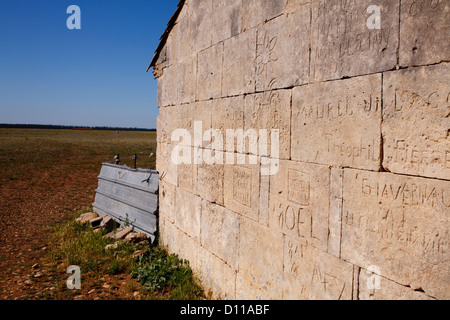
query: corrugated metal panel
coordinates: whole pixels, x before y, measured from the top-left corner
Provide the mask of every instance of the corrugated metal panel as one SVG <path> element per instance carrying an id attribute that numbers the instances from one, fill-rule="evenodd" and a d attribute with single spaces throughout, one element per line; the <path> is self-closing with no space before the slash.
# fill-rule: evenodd
<path id="1" fill-rule="evenodd" d="M 124 166 L 104 163 L 98 178 L 98 187 L 96 191 L 95 203 L 93 205 L 94 211 L 101 216 L 108 215 L 122 223 L 128 221 L 135 231 L 145 233 L 154 241 L 157 229 L 157 219 L 156 215 L 158 208 L 158 197 L 159 177 L 157 172 L 153 170 L 134 169 Z"/>

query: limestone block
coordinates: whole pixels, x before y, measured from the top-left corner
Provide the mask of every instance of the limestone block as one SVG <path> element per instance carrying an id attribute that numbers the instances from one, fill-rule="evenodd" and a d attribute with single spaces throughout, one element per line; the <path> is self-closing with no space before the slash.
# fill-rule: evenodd
<path id="1" fill-rule="evenodd" d="M 175 129 L 179 128 L 180 119 L 179 106 L 171 106 L 169 107 L 164 107 L 159 109 L 159 114 L 157 120 L 157 140 L 158 144 L 173 144 L 171 136 Z"/>
<path id="2" fill-rule="evenodd" d="M 311 2 L 311 0 L 288 0 L 286 1 L 285 12 L 288 12 L 296 9 L 297 7 Z"/>
<path id="3" fill-rule="evenodd" d="M 349 169 L 344 169 L 343 192 L 343 207 L 341 245 L 341 258 L 365 269 L 374 266 L 380 267 L 382 275 L 391 280 L 414 289 L 422 289 L 426 294 L 441 299 L 448 299 L 450 290 L 449 273 L 449 231 L 450 181 L 404 176 L 387 173 L 379 173 Z"/>
<path id="4" fill-rule="evenodd" d="M 166 121 L 161 123 L 161 130 L 164 134 L 170 127 L 169 139 L 175 129 L 181 129 L 188 132 L 186 139 L 178 137 L 180 140 L 171 141 L 171 143 L 183 146 L 190 146 L 203 147 L 207 146 L 211 143 L 204 138 L 205 131 L 211 129 L 211 116 L 213 101 L 201 101 L 199 102 L 191 103 L 173 107 L 172 111 L 167 113 L 165 117 Z"/>
<path id="5" fill-rule="evenodd" d="M 352 300 L 353 265 L 328 254 L 311 246 L 307 240 L 296 240 L 286 236 L 284 247 L 284 280 L 283 299 L 296 300 L 296 299 L 307 300 Z"/>
<path id="6" fill-rule="evenodd" d="M 206 100 L 214 98 L 218 98 L 221 96 L 222 76 L 222 69 L 223 43 L 219 43 L 198 53 L 197 96 L 197 100 Z M 191 78 L 189 81 L 196 80 Z"/>
<path id="7" fill-rule="evenodd" d="M 337 1 L 319 0 L 312 3 L 312 43 L 310 75 L 313 81 L 320 81 L 373 73 L 393 69 L 397 63 L 397 57 L 399 26 L 399 0 L 380 0 L 375 3 L 371 0 L 351 1 Z M 370 5 L 377 5 L 380 9 L 380 30 L 367 23 L 372 21 L 373 13 L 368 11 Z"/>
<path id="8" fill-rule="evenodd" d="M 424 1 L 410 0 L 406 0 L 401 3 L 400 47 L 400 64 L 403 66 L 412 66 L 437 63 L 443 61 L 450 61 L 450 43 L 448 39 L 450 32 L 450 22 L 449 18 L 450 10 L 450 2 L 441 0 L 428 0 Z"/>
<path id="9" fill-rule="evenodd" d="M 401 173 L 439 178 L 450 179 L 450 146 L 449 133 L 450 123 L 449 119 L 450 105 L 449 97 L 450 91 L 450 64 L 446 64 L 415 68 L 386 73 L 384 77 L 384 101 L 383 122 L 382 126 L 384 142 L 384 159 L 383 164 L 385 168 L 392 172 Z"/>
<path id="10" fill-rule="evenodd" d="M 241 32 L 242 24 L 242 0 L 213 0 L 212 3 L 213 8 L 212 11 L 212 45 L 237 35 Z"/>
<path id="11" fill-rule="evenodd" d="M 245 281 L 253 284 L 253 287 L 259 288 L 263 294 L 262 298 L 269 299 L 281 299 L 282 293 L 283 271 L 283 235 L 276 231 L 272 230 L 246 218 L 241 218 L 240 228 L 239 274 Z M 242 290 L 242 285 L 237 286 L 237 299 L 241 299 L 244 294 L 238 293 Z"/>
<path id="12" fill-rule="evenodd" d="M 324 251 L 327 250 L 329 207 L 330 174 L 328 166 L 298 162 L 281 160 L 278 174 L 270 176 L 269 215 L 269 224 L 270 228 L 278 231 L 297 239 L 307 239 L 314 246 Z"/>
<path id="13" fill-rule="evenodd" d="M 201 246 L 221 259 L 226 263 L 234 270 L 238 270 L 238 250 L 236 250 L 239 246 L 239 216 L 235 213 L 219 205 L 213 204 L 208 201 L 203 200 L 202 203 L 201 230 Z"/>
<path id="14" fill-rule="evenodd" d="M 191 0 L 187 6 L 188 10 L 190 29 L 189 27 L 189 38 L 190 48 L 191 52 L 198 52 L 202 50 L 211 46 L 212 42 L 212 1 L 196 0 Z M 186 37 L 182 40 L 186 42 Z"/>
<path id="15" fill-rule="evenodd" d="M 431 300 L 433 299 L 422 292 L 413 290 L 414 289 L 399 284 L 373 272 L 361 269 L 359 275 L 358 298 L 360 300 Z M 383 270 L 380 268 L 381 274 Z"/>
<path id="16" fill-rule="evenodd" d="M 199 275 L 202 284 L 205 288 L 205 293 L 209 298 L 217 300 L 235 300 L 236 282 L 236 271 L 216 256 L 214 255 L 204 248 L 200 247 L 198 250 L 198 261 L 200 270 Z"/>
<path id="17" fill-rule="evenodd" d="M 164 69 L 161 77 L 157 80 L 161 82 L 160 89 L 161 93 L 160 98 L 160 107 L 164 107 L 174 105 L 178 102 L 178 93 L 180 84 L 177 77 L 177 67 L 175 64 Z"/>
<path id="18" fill-rule="evenodd" d="M 176 187 L 163 180 L 159 182 L 159 216 L 170 221 L 171 223 L 175 223 L 175 218 L 174 213 L 175 215 Z"/>
<path id="19" fill-rule="evenodd" d="M 264 156 L 270 156 L 282 159 L 290 159 L 291 124 L 291 90 L 266 91 L 266 92 L 248 95 L 244 99 L 244 129 L 246 133 L 250 130 L 255 130 L 258 139 L 257 145 L 249 145 L 250 141 L 246 141 L 246 152 Z M 278 130 L 278 141 L 274 139 L 275 136 L 272 130 Z M 264 130 L 264 134 L 259 130 Z M 275 143 L 271 143 L 273 139 Z"/>
<path id="20" fill-rule="evenodd" d="M 198 254 L 200 246 L 199 243 L 190 237 L 176 226 L 177 225 L 172 224 L 166 220 L 164 224 L 165 232 L 165 239 L 164 243 L 167 247 L 169 254 L 177 254 L 180 259 L 184 259 L 188 260 L 190 266 L 195 273 L 200 271 L 199 267 Z"/>
<path id="21" fill-rule="evenodd" d="M 252 282 L 240 273 L 238 273 L 236 277 L 236 300 L 265 300 L 269 299 L 273 300 L 277 299 L 281 299 L 281 296 L 275 296 L 275 294 L 261 288 L 256 284 Z"/>
<path id="22" fill-rule="evenodd" d="M 254 62 L 256 58 L 256 32 L 254 29 L 240 34 L 224 41 L 223 68 L 222 96 L 226 97 L 240 95 L 240 94 L 251 93 L 255 91 L 255 67 Z"/>
<path id="23" fill-rule="evenodd" d="M 329 224 L 328 247 L 328 252 L 338 258 L 340 257 L 341 228 L 342 215 L 343 189 L 343 169 L 330 168 L 330 191 Z"/>
<path id="24" fill-rule="evenodd" d="M 243 22 L 243 31 L 248 30 L 273 18 L 282 14 L 284 9 L 286 0 L 273 0 L 269 1 L 263 0 L 246 0 L 242 2 L 242 8 L 243 12 L 242 16 Z"/>
<path id="25" fill-rule="evenodd" d="M 178 84 L 177 89 L 178 89 L 177 96 L 177 103 L 180 104 L 185 103 L 194 102 L 196 98 L 197 84 L 196 80 L 197 74 L 197 59 L 187 59 L 182 62 L 179 62 L 177 66 L 177 80 L 176 80 Z"/>
<path id="26" fill-rule="evenodd" d="M 321 83 L 293 88 L 292 109 L 292 125 L 291 158 L 295 160 L 339 166 L 351 167 L 372 170 L 378 170 L 380 166 L 381 120 L 381 74 Z"/>
<path id="27" fill-rule="evenodd" d="M 174 147 L 172 144 L 159 143 L 157 147 L 156 169 L 159 173 L 160 179 L 166 181 L 174 186 L 178 186 L 178 172 L 177 174 L 178 167 L 172 160 L 172 151 Z"/>
<path id="28" fill-rule="evenodd" d="M 211 165 L 209 164 L 202 164 L 197 166 L 197 193 L 201 198 L 209 201 L 215 203 L 222 205 L 224 204 L 224 165 L 216 164 Z"/>
<path id="29" fill-rule="evenodd" d="M 200 237 L 201 207 L 201 198 L 186 191 L 180 188 L 176 189 L 175 221 L 175 225 L 188 235 L 195 240 L 199 242 Z"/>
<path id="30" fill-rule="evenodd" d="M 211 108 L 211 125 L 213 130 L 218 132 L 220 140 L 214 137 L 211 141 L 217 141 L 212 147 L 216 150 L 234 152 L 238 150 L 238 143 L 233 135 L 227 135 L 227 130 L 233 130 L 238 133 L 240 129 L 243 135 L 244 123 L 244 96 L 238 96 L 236 97 L 226 98 L 214 101 Z M 232 144 L 227 151 L 227 139 L 231 139 Z M 239 153 L 245 153 L 241 149 Z"/>
<path id="31" fill-rule="evenodd" d="M 271 89 L 291 87 L 301 85 L 307 83 L 309 79 L 310 17 L 310 5 L 304 5 L 292 11 L 288 14 L 282 15 L 258 27 L 257 32 L 257 43 L 256 70 L 256 91 L 263 91 Z"/>
<path id="32" fill-rule="evenodd" d="M 189 7 L 185 5 L 181 11 L 179 15 L 176 23 L 173 27 L 171 32 L 170 32 L 168 41 L 166 46 L 170 45 L 170 50 L 167 51 L 170 52 L 170 60 L 171 64 L 175 64 L 186 59 L 191 59 L 195 57 L 197 53 L 197 50 L 193 51 L 191 49 L 191 42 L 186 40 L 187 37 L 190 36 L 190 29 L 191 25 L 190 18 L 190 11 Z"/>
<path id="33" fill-rule="evenodd" d="M 254 165 L 224 165 L 224 203 L 225 207 L 237 213 L 258 222 L 259 205 L 260 201 L 259 193 L 260 187 L 260 170 L 259 164 Z"/>
<path id="34" fill-rule="evenodd" d="M 197 194 L 197 169 L 198 165 L 192 164 L 180 164 L 177 171 L 178 175 L 178 183 L 179 187 L 194 194 Z M 191 148 L 192 151 L 195 148 Z"/>

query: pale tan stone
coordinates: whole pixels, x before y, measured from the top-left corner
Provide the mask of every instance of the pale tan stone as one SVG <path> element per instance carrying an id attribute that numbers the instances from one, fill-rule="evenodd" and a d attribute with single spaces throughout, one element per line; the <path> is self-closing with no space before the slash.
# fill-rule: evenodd
<path id="1" fill-rule="evenodd" d="M 288 0 L 286 1 L 285 12 L 288 12 L 296 9 L 297 7 L 311 2 L 311 0 Z"/>
<path id="2" fill-rule="evenodd" d="M 286 0 L 273 0 L 269 1 L 263 0 L 246 0 L 242 2 L 242 9 L 243 13 L 242 17 L 243 21 L 243 30 L 249 30 L 262 23 L 282 14 L 283 12 Z"/>
<path id="3" fill-rule="evenodd" d="M 258 164 L 256 165 L 224 165 L 224 203 L 225 207 L 237 213 L 258 222 L 259 205 L 260 201 L 259 195 L 260 185 L 260 168 Z"/>
<path id="4" fill-rule="evenodd" d="M 283 299 L 322 300 L 352 300 L 353 269 L 353 265 L 328 254 L 311 246 L 307 240 L 296 240 L 286 236 L 284 248 L 284 282 Z"/>
<path id="5" fill-rule="evenodd" d="M 450 63 L 433 66 L 415 68 L 386 73 L 383 80 L 384 86 L 384 107 L 382 128 L 384 141 L 384 159 L 383 164 L 386 169 L 392 172 L 401 173 L 439 178 L 450 179 L 450 145 L 449 134 L 450 122 L 449 118 L 450 108 L 449 94 L 450 90 Z"/>
<path id="6" fill-rule="evenodd" d="M 197 100 L 206 100 L 214 98 L 219 98 L 221 95 L 222 77 L 223 43 L 221 42 L 198 53 L 198 62 L 197 85 Z M 195 78 L 191 78 L 190 81 L 195 80 Z"/>
<path id="7" fill-rule="evenodd" d="M 236 250 L 239 245 L 239 216 L 235 213 L 219 205 L 213 204 L 208 201 L 203 200 L 202 203 L 201 230 L 201 245 L 206 249 L 221 259 L 226 263 L 234 270 L 238 270 L 238 250 Z"/>
<path id="8" fill-rule="evenodd" d="M 327 166 L 305 163 L 281 160 L 278 174 L 274 175 L 270 177 L 269 213 L 269 224 L 270 228 L 278 231 L 297 239 L 307 239 L 312 245 L 325 251 L 327 250 L 329 211 L 329 199 L 330 177 L 329 169 Z"/>
<path id="9" fill-rule="evenodd" d="M 250 30 L 224 41 L 223 67 L 222 96 L 228 97 L 247 93 L 251 93 L 255 91 L 255 67 L 254 62 L 256 58 L 256 30 Z"/>
<path id="10" fill-rule="evenodd" d="M 356 76 L 394 69 L 397 63 L 398 36 L 399 30 L 399 1 L 381 0 L 375 3 L 371 0 L 351 1 L 338 1 L 318 0 L 312 2 L 311 63 L 310 74 L 313 81 L 319 81 L 336 79 L 348 76 Z M 372 5 L 378 5 L 381 10 L 381 29 L 368 29 L 367 22 L 372 15 L 366 11 Z"/>
<path id="11" fill-rule="evenodd" d="M 161 91 L 160 95 L 159 104 L 160 102 L 159 108 L 174 105 L 178 102 L 178 92 L 180 84 L 177 78 L 177 67 L 175 64 L 164 69 L 162 76 L 158 79 L 161 83 L 159 89 Z"/>
<path id="12" fill-rule="evenodd" d="M 378 170 L 380 166 L 381 120 L 381 74 L 372 75 L 297 87 L 293 89 L 292 108 L 292 124 L 291 158 L 295 160 L 332 165 L 374 170 Z"/>
<path id="13" fill-rule="evenodd" d="M 237 151 L 237 141 L 232 140 L 233 146 L 227 149 L 227 138 L 233 139 L 232 136 L 227 136 L 227 130 L 242 130 L 243 134 L 244 124 L 244 96 L 238 96 L 236 97 L 226 98 L 213 101 L 211 108 L 211 127 L 219 132 L 222 138 L 222 142 L 219 141 L 216 150 L 233 152 Z M 240 153 L 245 153 L 245 151 L 241 151 Z"/>
<path id="14" fill-rule="evenodd" d="M 400 65 L 405 66 L 412 66 L 437 63 L 443 61 L 450 61 L 450 43 L 448 39 L 450 32 L 450 22 L 449 18 L 450 10 L 450 2 L 442 0 L 430 0 L 424 1 L 406 0 L 401 2 L 400 49 Z"/>
<path id="15" fill-rule="evenodd" d="M 241 30 L 242 22 L 242 0 L 213 0 L 212 19 L 212 43 L 213 45 L 217 43 L 239 34 Z"/>
<path id="16" fill-rule="evenodd" d="M 212 36 L 212 1 L 196 0 L 190 0 L 187 6 L 189 18 L 189 38 L 190 48 L 191 52 L 198 52 L 202 50 L 211 46 Z M 186 38 L 181 41 L 186 42 Z"/>
<path id="17" fill-rule="evenodd" d="M 224 165 L 216 164 L 211 165 L 207 164 L 202 164 L 197 166 L 197 193 L 201 198 L 209 201 L 215 203 L 222 205 L 224 204 Z"/>
<path id="18" fill-rule="evenodd" d="M 391 280 L 414 289 L 423 289 L 428 295 L 441 299 L 448 299 L 450 290 L 448 279 L 449 269 L 449 199 L 450 182 L 438 180 L 364 171 L 345 169 L 343 184 L 343 206 L 341 248 L 341 258 L 366 269 L 372 265 L 381 267 L 382 275 Z"/>
<path id="19" fill-rule="evenodd" d="M 169 254 L 176 254 L 180 259 L 188 261 L 190 266 L 195 273 L 200 272 L 199 268 L 199 264 L 198 257 L 200 246 L 198 242 L 189 236 L 175 225 L 165 220 L 164 224 L 165 232 L 165 239 L 164 243 L 167 247 Z"/>
<path id="20" fill-rule="evenodd" d="M 166 219 L 173 223 L 175 222 L 175 215 L 176 187 L 167 182 L 163 180 L 159 182 L 159 215 L 165 219 Z"/>
<path id="21" fill-rule="evenodd" d="M 413 290 L 412 288 L 401 285 L 382 276 L 364 269 L 361 269 L 359 275 L 358 298 L 360 300 L 434 300 L 422 292 Z M 382 271 L 381 267 L 379 271 Z"/>
<path id="22" fill-rule="evenodd" d="M 309 79 L 310 17 L 310 6 L 306 5 L 297 8 L 289 13 L 280 16 L 264 24 L 257 29 L 257 37 L 256 74 L 257 78 L 256 83 L 256 91 L 261 91 L 279 88 L 284 88 L 296 86 L 307 83 Z"/>
<path id="23" fill-rule="evenodd" d="M 242 218 L 240 226 L 239 272 L 240 276 L 244 278 L 246 281 L 251 283 L 262 291 L 264 299 L 280 299 L 282 295 L 283 269 L 283 234 L 263 226 L 247 218 Z M 237 285 L 237 290 L 236 299 L 242 299 L 246 294 L 241 293 L 242 289 L 242 285 Z"/>
<path id="24" fill-rule="evenodd" d="M 157 147 L 156 168 L 159 174 L 160 179 L 166 181 L 174 186 L 178 186 L 178 167 L 172 160 L 172 151 L 174 146 L 170 144 L 160 143 Z"/>
<path id="25" fill-rule="evenodd" d="M 236 271 L 222 260 L 204 248 L 200 247 L 198 251 L 198 261 L 200 270 L 198 274 L 202 285 L 205 289 L 205 293 L 208 298 L 218 300 L 235 300 L 236 282 Z"/>
<path id="26" fill-rule="evenodd" d="M 250 141 L 246 141 L 246 147 L 245 151 L 254 154 L 264 156 L 270 156 L 282 159 L 290 159 L 290 153 L 291 127 L 290 125 L 291 109 L 291 90 L 275 90 L 262 93 L 247 95 L 244 99 L 244 129 L 246 133 L 250 130 L 254 130 L 258 138 L 256 145 L 249 145 Z M 278 143 L 272 143 L 274 135 L 272 130 L 278 130 Z M 265 131 L 266 136 L 261 131 Z"/>
<path id="27" fill-rule="evenodd" d="M 196 241 L 200 242 L 201 210 L 201 198 L 191 193 L 180 188 L 176 188 L 176 196 L 175 225 Z"/>
<path id="28" fill-rule="evenodd" d="M 330 196 L 329 205 L 330 203 L 329 212 L 329 224 L 328 247 L 328 252 L 338 258 L 340 257 L 341 227 L 342 216 L 343 188 L 343 170 L 339 169 L 331 168 L 330 173 Z"/>
<path id="29" fill-rule="evenodd" d="M 278 299 L 282 299 L 278 296 L 275 296 L 269 292 L 263 289 L 242 275 L 242 273 L 238 273 L 236 277 L 236 300 L 264 300 L 271 299 L 273 300 Z"/>
<path id="30" fill-rule="evenodd" d="M 196 93 L 201 89 L 197 87 L 197 59 L 193 58 L 188 60 L 187 59 L 177 65 L 177 69 L 176 80 L 177 84 L 176 103 L 179 104 L 194 102 L 196 99 Z"/>

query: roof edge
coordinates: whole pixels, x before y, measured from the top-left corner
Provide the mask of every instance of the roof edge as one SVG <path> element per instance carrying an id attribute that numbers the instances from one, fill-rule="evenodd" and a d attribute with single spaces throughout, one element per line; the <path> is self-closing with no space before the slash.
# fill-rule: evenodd
<path id="1" fill-rule="evenodd" d="M 187 0 L 179 0 L 179 2 L 177 8 L 175 12 L 170 19 L 164 32 L 160 38 L 160 42 L 155 52 L 151 62 L 146 71 L 147 72 L 148 72 L 150 68 L 155 67 L 157 61 L 159 57 L 162 50 L 166 44 L 170 33 L 172 30 L 181 11 L 186 1 Z"/>

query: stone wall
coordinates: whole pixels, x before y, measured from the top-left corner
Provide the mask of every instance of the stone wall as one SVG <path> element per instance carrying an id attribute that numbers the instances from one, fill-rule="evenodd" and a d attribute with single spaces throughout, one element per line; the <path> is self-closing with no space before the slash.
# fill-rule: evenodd
<path id="1" fill-rule="evenodd" d="M 449 229 L 450 197 L 450 44 L 450 2 L 442 0 L 266 0 L 187 0 L 154 69 L 158 82 L 158 145 L 157 168 L 163 178 L 160 184 L 160 240 L 173 252 L 188 260 L 214 299 L 450 299 Z M 256 152 L 238 149 L 215 148 L 210 140 L 194 135 L 200 123 L 202 132 L 227 134 L 227 130 L 279 129 L 279 149 L 275 154 L 270 147 L 272 140 L 267 138 L 266 148 L 261 148 L 262 135 Z M 221 151 L 236 163 L 195 161 L 201 155 L 218 156 Z M 182 146 L 184 155 L 194 160 L 177 165 L 170 156 Z M 375 12 L 366 10 L 372 5 L 380 7 L 380 30 L 372 27 Z M 267 160 L 276 160 L 276 175 L 261 174 Z M 172 140 L 172 133 L 179 128 L 187 130 L 192 139 Z M 246 160 L 238 164 L 239 154 Z"/>

